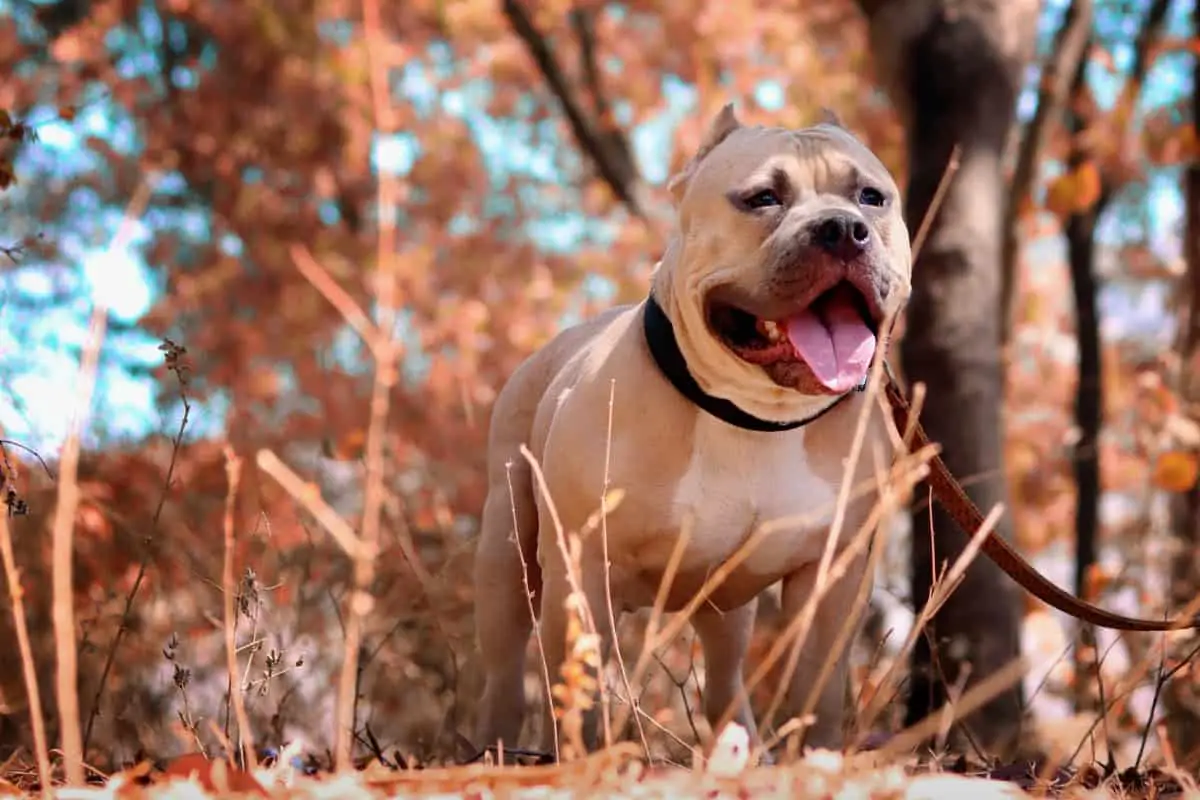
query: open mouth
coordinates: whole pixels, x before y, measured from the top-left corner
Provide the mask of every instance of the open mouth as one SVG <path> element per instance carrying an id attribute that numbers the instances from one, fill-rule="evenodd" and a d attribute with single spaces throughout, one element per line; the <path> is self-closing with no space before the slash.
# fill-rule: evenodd
<path id="1" fill-rule="evenodd" d="M 731 351 L 746 362 L 762 366 L 776 383 L 784 386 L 840 394 L 857 387 L 867 376 L 876 347 L 878 323 L 862 293 L 847 281 L 842 281 L 820 295 L 805 308 L 781 319 L 765 319 L 732 305 L 715 303 L 710 306 L 708 317 L 712 330 Z"/>

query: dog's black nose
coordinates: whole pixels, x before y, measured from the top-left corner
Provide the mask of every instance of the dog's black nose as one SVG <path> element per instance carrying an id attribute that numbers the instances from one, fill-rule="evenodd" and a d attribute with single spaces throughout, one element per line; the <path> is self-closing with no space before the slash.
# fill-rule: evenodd
<path id="1" fill-rule="evenodd" d="M 836 213 L 817 221 L 814 225 L 813 235 L 814 243 L 832 255 L 842 258 L 852 258 L 862 254 L 870 239 L 870 232 L 865 222 L 847 213 Z"/>

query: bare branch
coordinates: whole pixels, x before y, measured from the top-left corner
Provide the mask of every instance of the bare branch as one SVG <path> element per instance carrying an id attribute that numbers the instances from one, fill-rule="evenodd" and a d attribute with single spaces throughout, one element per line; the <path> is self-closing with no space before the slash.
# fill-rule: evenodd
<path id="1" fill-rule="evenodd" d="M 1043 69 L 1035 112 L 1026 129 L 1020 144 L 1004 217 L 1001 263 L 1001 347 L 1007 347 L 1011 335 L 1017 254 L 1019 247 L 1018 231 L 1020 211 L 1033 186 L 1041 160 L 1049 122 L 1057 117 L 1067 98 L 1072 79 L 1084 56 L 1089 38 L 1093 13 L 1093 0 L 1073 0 L 1066 11 Z"/>
<path id="2" fill-rule="evenodd" d="M 1125 140 L 1137 103 L 1141 97 L 1147 76 L 1155 54 L 1155 44 L 1160 39 L 1171 0 L 1153 0 L 1135 39 L 1134 48 L 1134 60 L 1127 79 L 1119 95 L 1112 113 L 1116 128 L 1111 140 L 1119 144 Z M 1101 169 L 1102 189 L 1094 211 L 1098 216 L 1107 206 L 1113 195 L 1122 186 L 1116 176 Z M 1086 153 L 1078 153 L 1076 144 L 1072 151 L 1073 164 L 1086 159 Z M 1081 120 L 1080 131 L 1088 127 L 1090 120 Z"/>
<path id="3" fill-rule="evenodd" d="M 1095 159 L 1100 179 L 1100 194 L 1089 208 L 1075 212 L 1066 221 L 1065 232 L 1072 283 L 1078 352 L 1078 377 L 1075 401 L 1075 424 L 1080 433 L 1073 449 L 1073 469 L 1076 486 L 1075 592 L 1087 598 L 1089 573 L 1096 560 L 1101 485 L 1098 459 L 1099 441 L 1104 422 L 1103 365 L 1097 295 L 1100 287 L 1095 265 L 1097 223 L 1120 185 L 1122 178 L 1097 157 L 1093 140 L 1085 142 L 1083 135 L 1095 126 L 1094 112 L 1079 101 L 1087 90 L 1085 60 L 1076 64 L 1071 86 L 1072 106 L 1069 121 L 1072 142 L 1066 165 L 1073 170 Z M 1160 36 L 1171 0 L 1153 0 L 1135 40 L 1134 62 L 1111 115 L 1115 130 L 1108 140 L 1121 147 L 1151 64 L 1153 45 Z M 1082 675 L 1087 665 L 1083 663 L 1088 647 L 1078 647 L 1075 656 L 1077 672 Z M 1075 697 L 1079 710 L 1090 700 L 1080 692 Z M 1086 645 L 1086 630 L 1079 630 L 1080 642 Z"/>
<path id="4" fill-rule="evenodd" d="M 1149 69 L 1153 61 L 1155 43 L 1160 39 L 1166 16 L 1170 6 L 1170 0 L 1153 0 L 1142 26 L 1135 41 L 1135 55 L 1129 78 L 1122 96 L 1128 93 L 1129 112 L 1140 98 Z M 1128 117 L 1123 121 L 1128 125 Z"/>
<path id="5" fill-rule="evenodd" d="M 607 134 L 603 127 L 603 120 L 589 119 L 577 95 L 569 85 L 563 69 L 554 55 L 546 38 L 536 27 L 520 0 L 504 0 L 503 9 L 515 33 L 522 40 L 550 89 L 560 104 L 579 146 L 596 167 L 600 175 L 621 202 L 637 217 L 644 218 L 645 214 L 640 197 L 640 177 L 624 136 L 615 126 Z M 573 24 L 581 42 L 587 72 L 592 72 L 587 78 L 598 113 L 602 114 L 607 105 L 600 90 L 599 75 L 594 56 L 594 39 L 589 20 L 576 18 L 587 12 L 578 11 L 573 14 Z"/>

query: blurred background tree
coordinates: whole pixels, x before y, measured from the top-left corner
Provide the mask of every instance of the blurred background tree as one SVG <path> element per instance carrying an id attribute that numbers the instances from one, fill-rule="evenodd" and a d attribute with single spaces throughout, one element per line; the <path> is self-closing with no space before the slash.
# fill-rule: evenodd
<path id="1" fill-rule="evenodd" d="M 916 269 L 914 297 L 895 360 L 907 380 L 928 383 L 926 424 L 981 505 L 1010 501 L 1002 530 L 1055 579 L 1113 607 L 1148 612 L 1190 597 L 1196 520 L 1195 329 L 1181 227 L 1197 149 L 1191 98 L 1196 47 L 1187 0 L 956 2 L 925 0 L 667 2 L 413 0 L 385 5 L 381 31 L 365 31 L 360 3 L 340 0 L 0 0 L 0 105 L 40 141 L 5 141 L 2 162 L 19 180 L 4 193 L 0 244 L 27 243 L 20 258 L 0 262 L 0 422 L 7 436 L 54 457 L 66 429 L 73 376 L 93 300 L 105 301 L 111 321 L 81 476 L 84 499 L 76 526 L 82 708 L 100 760 L 213 742 L 203 717 L 228 725 L 219 624 L 220 516 L 225 491 L 221 444 L 277 450 L 347 514 L 356 514 L 371 380 L 370 356 L 342 315 L 306 275 L 319 274 L 370 311 L 380 215 L 396 223 L 402 363 L 385 450 L 389 473 L 378 609 L 362 649 L 360 730 L 424 759 L 453 756 L 475 692 L 467 568 L 482 492 L 485 431 L 492 399 L 515 364 L 567 322 L 644 293 L 671 219 L 664 182 L 694 147 L 707 119 L 730 99 L 749 122 L 803 126 L 827 106 L 874 149 L 907 188 L 906 215 L 917 226 L 956 144 L 963 159 Z M 325 740 L 349 567 L 287 494 L 252 470 L 238 499 L 242 601 L 252 719 L 263 740 Z M 956 729 L 969 743 L 1001 753 L 1017 745 L 1027 716 L 1040 730 L 1071 715 L 1092 662 L 1058 663 L 1074 632 L 1066 620 L 1022 599 L 992 566 L 978 562 L 918 647 L 897 724 L 923 716 L 1023 651 L 1038 665 L 1026 680 Z M 876 631 L 909 626 L 938 562 L 961 549 L 961 536 L 919 502 L 907 541 L 880 571 Z M 25 453 L 6 449 L 31 514 L 14 522 L 35 616 L 48 632 L 44 542 L 54 486 Z M 664 658 L 641 703 L 685 739 L 696 689 L 687 639 Z M 1100 634 L 1091 650 L 1111 682 L 1158 646 L 1152 637 Z M 365 36 L 376 35 L 388 67 L 387 128 L 375 123 Z M 19 668 L 0 659 L 6 744 L 21 741 Z M 1113 709 L 1113 728 L 1136 732 L 1151 713 L 1152 680 Z M 112 233 L 139 188 L 149 196 L 128 247 L 110 248 Z M 187 346 L 186 384 L 162 362 L 161 337 Z M 1184 693 L 1168 695 L 1173 731 L 1197 730 Z M 400 186 L 395 207 L 377 202 L 381 175 Z M 869 692 L 894 650 L 857 677 Z"/>

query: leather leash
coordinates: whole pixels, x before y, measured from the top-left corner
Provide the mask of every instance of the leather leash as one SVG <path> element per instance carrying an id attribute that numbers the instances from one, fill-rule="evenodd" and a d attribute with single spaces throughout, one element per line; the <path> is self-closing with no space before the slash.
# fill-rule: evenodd
<path id="1" fill-rule="evenodd" d="M 1108 629 L 1155 632 L 1200 627 L 1200 617 L 1155 620 L 1127 617 L 1096 606 L 1062 589 L 1050 581 L 1019 554 L 1002 538 L 993 534 L 983 539 L 981 550 L 999 567 L 1029 593 L 1058 610 L 1082 621 Z M 927 480 L 938 503 L 969 536 L 977 533 L 984 524 L 985 519 L 979 508 L 970 498 L 936 452 L 930 463 L 930 471 Z M 902 435 L 912 427 L 911 450 L 918 450 L 932 444 L 918 421 L 912 418 L 910 405 L 889 370 L 885 382 L 885 390 L 898 431 Z"/>

